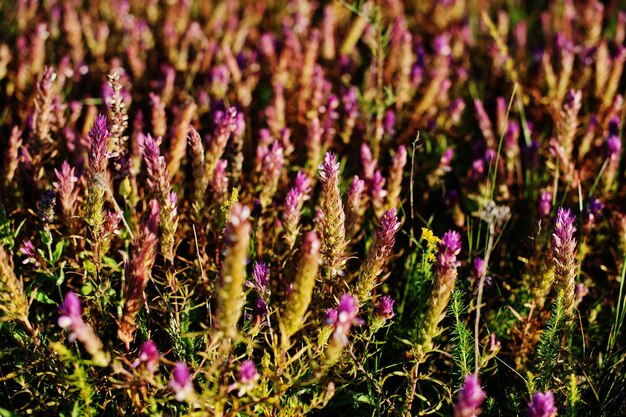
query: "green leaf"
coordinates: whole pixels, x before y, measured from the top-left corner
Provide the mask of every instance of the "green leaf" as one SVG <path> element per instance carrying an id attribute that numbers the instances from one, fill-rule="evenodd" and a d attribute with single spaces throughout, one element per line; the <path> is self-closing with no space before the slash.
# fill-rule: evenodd
<path id="1" fill-rule="evenodd" d="M 21 415 L 17 414 L 3 408 L 0 408 L 0 417 L 21 417 Z"/>
<path id="2" fill-rule="evenodd" d="M 55 246 L 55 248 L 52 254 L 52 263 L 55 264 L 60 258 L 61 257 L 64 246 L 64 241 L 60 240 Z"/>
<path id="3" fill-rule="evenodd" d="M 92 283 L 86 283 L 86 284 L 82 286 L 80 291 L 81 295 L 86 296 L 92 293 L 94 288 L 93 287 L 91 284 Z"/>
<path id="4" fill-rule="evenodd" d="M 47 295 L 43 292 L 37 291 L 35 293 L 34 299 L 42 303 L 46 304 L 57 305 L 58 303 L 57 301 L 53 300 Z"/>

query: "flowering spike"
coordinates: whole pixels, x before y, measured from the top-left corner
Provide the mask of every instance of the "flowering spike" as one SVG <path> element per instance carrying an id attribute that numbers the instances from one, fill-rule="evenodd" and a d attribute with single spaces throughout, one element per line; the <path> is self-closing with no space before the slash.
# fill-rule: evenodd
<path id="1" fill-rule="evenodd" d="M 363 194 L 365 187 L 365 182 L 355 175 L 347 192 L 346 217 L 345 225 L 346 229 L 346 239 L 349 241 L 359 232 L 361 224 L 361 219 L 364 213 Z"/>
<path id="2" fill-rule="evenodd" d="M 289 338 L 299 330 L 303 326 L 306 312 L 309 306 L 317 275 L 319 270 L 320 258 L 320 242 L 316 233 L 312 231 L 307 233 L 304 237 L 296 274 L 280 325 L 283 338 L 283 344 L 287 346 Z"/>
<path id="3" fill-rule="evenodd" d="M 124 289 L 124 296 L 125 300 L 122 320 L 118 332 L 118 336 L 128 347 L 133 339 L 133 336 L 136 329 L 136 316 L 145 303 L 145 296 L 144 292 L 150 277 L 152 268 L 155 261 L 158 238 L 157 236 L 159 220 L 159 206 L 156 200 L 152 199 L 149 204 L 149 213 L 147 222 L 133 243 L 133 249 L 132 256 L 126 266 L 126 281 Z"/>
<path id="4" fill-rule="evenodd" d="M 387 188 L 386 205 L 386 209 L 396 208 L 401 204 L 400 197 L 401 192 L 404 168 L 407 162 L 407 151 L 405 146 L 400 146 L 397 150 L 392 161 L 389 173 L 389 179 Z"/>
<path id="5" fill-rule="evenodd" d="M 575 217 L 569 209 L 558 208 L 551 245 L 551 256 L 554 269 L 555 277 L 558 288 L 563 291 L 565 298 L 564 302 L 567 315 L 571 318 L 576 303 L 575 290 L 575 281 L 578 268 L 578 264 L 576 258 L 576 239 L 573 237 L 576 230 L 574 223 Z"/>
<path id="6" fill-rule="evenodd" d="M 251 227 L 249 219 L 250 213 L 250 207 L 236 204 L 230 208 L 230 216 L 226 231 L 227 246 L 217 289 L 217 327 L 226 337 L 233 338 L 237 333 L 236 326 L 241 315 L 244 302 L 243 291 L 245 280 L 245 267 L 247 260 Z"/>
<path id="7" fill-rule="evenodd" d="M 328 274 L 332 277 L 343 274 L 343 268 L 345 261 L 345 251 L 347 243 L 345 237 L 345 216 L 339 186 L 339 163 L 337 162 L 334 154 L 327 152 L 324 157 L 324 161 L 319 167 L 319 173 L 322 185 L 322 197 L 321 213 L 323 216 L 320 221 L 319 227 L 321 238 L 321 252 L 324 259 Z"/>
<path id="8" fill-rule="evenodd" d="M 172 191 L 168 171 L 166 165 L 165 158 L 160 154 L 159 143 L 148 134 L 145 138 L 143 146 L 143 154 L 148 173 L 148 185 L 154 198 L 156 198 L 161 210 L 159 221 L 161 250 L 166 259 L 173 263 L 174 256 L 175 234 L 178 225 L 177 206 L 177 201 L 176 194 Z"/>
<path id="9" fill-rule="evenodd" d="M 55 167 L 54 171 L 57 179 L 53 184 L 57 191 L 61 205 L 64 221 L 69 225 L 73 214 L 78 196 L 78 189 L 76 189 L 75 184 L 78 180 L 74 173 L 75 173 L 74 167 L 71 167 L 67 161 L 64 161 L 59 172 Z"/>
<path id="10" fill-rule="evenodd" d="M 454 288 L 457 271 L 457 256 L 460 252 L 461 248 L 461 238 L 459 233 L 455 231 L 447 231 L 438 244 L 438 251 L 436 256 L 435 273 L 435 278 L 431 294 L 429 298 L 425 319 L 421 329 L 420 338 L 420 343 L 418 346 L 418 355 L 422 358 L 433 349 L 433 338 L 437 336 L 439 324 L 445 315 L 445 311 Z"/>
<path id="11" fill-rule="evenodd" d="M 380 220 L 380 226 L 376 231 L 374 235 L 374 242 L 369 250 L 365 261 L 361 268 L 355 290 L 355 295 L 360 306 L 370 298 L 372 290 L 380 283 L 377 280 L 383 270 L 384 265 L 390 255 L 395 243 L 395 236 L 400 227 L 395 208 L 385 212 Z"/>
<path id="12" fill-rule="evenodd" d="M 299 227 L 301 211 L 305 200 L 309 198 L 308 193 L 309 195 L 311 189 L 310 185 L 310 181 L 304 172 L 298 172 L 295 182 L 294 187 L 290 189 L 285 199 L 283 217 L 284 238 L 290 250 L 294 245 L 299 232 Z"/>

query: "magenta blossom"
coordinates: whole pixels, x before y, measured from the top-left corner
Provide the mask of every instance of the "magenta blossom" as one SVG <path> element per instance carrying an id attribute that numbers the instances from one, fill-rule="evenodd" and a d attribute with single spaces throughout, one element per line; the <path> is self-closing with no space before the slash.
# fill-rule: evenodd
<path id="1" fill-rule="evenodd" d="M 169 384 L 170 388 L 174 391 L 176 400 L 179 401 L 183 401 L 189 399 L 193 394 L 194 390 L 189 369 L 185 363 L 181 362 L 177 362 L 172 372 L 172 378 Z"/>
<path id="2" fill-rule="evenodd" d="M 155 371 L 159 361 L 160 356 L 156 344 L 152 340 L 148 340 L 141 346 L 138 358 L 132 364 L 133 368 L 136 368 L 143 364 L 144 364 L 147 370 L 151 373 Z"/>
<path id="3" fill-rule="evenodd" d="M 535 393 L 532 400 L 528 405 L 528 417 L 552 417 L 556 415 L 557 409 L 554 404 L 554 397 L 552 391 L 548 390 L 547 392 L 543 393 L 539 392 Z"/>
<path id="4" fill-rule="evenodd" d="M 349 294 L 345 294 L 341 296 L 337 309 L 329 309 L 327 312 L 326 323 L 334 327 L 334 337 L 340 341 L 344 347 L 348 342 L 347 335 L 352 325 L 360 326 L 365 322 L 361 319 L 356 317 L 358 312 L 358 307 L 355 298 Z"/>
<path id="5" fill-rule="evenodd" d="M 477 417 L 481 412 L 480 406 L 481 406 L 486 397 L 485 393 L 481 388 L 478 376 L 472 374 L 466 376 L 464 383 L 458 394 L 457 401 L 454 411 L 454 417 Z"/>

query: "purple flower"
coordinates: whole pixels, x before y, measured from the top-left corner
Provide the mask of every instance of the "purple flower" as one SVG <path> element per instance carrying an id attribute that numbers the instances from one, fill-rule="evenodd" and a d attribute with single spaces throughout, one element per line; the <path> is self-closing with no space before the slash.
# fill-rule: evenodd
<path id="1" fill-rule="evenodd" d="M 376 170 L 372 178 L 371 185 L 371 195 L 373 203 L 375 207 L 383 207 L 384 199 L 387 194 L 386 190 L 384 188 L 386 180 L 381 174 L 380 170 Z"/>
<path id="2" fill-rule="evenodd" d="M 574 225 L 575 216 L 571 212 L 569 209 L 564 209 L 560 207 L 557 212 L 557 214 L 553 236 L 552 245 L 553 250 L 558 254 L 567 255 L 572 255 L 576 244 L 574 236 L 576 229 Z"/>
<path id="3" fill-rule="evenodd" d="M 611 160 L 619 160 L 622 148 L 622 142 L 620 137 L 616 135 L 611 135 L 607 137 L 605 144 L 606 148 L 607 158 Z"/>
<path id="4" fill-rule="evenodd" d="M 177 362 L 172 372 L 172 378 L 169 384 L 170 388 L 174 391 L 176 400 L 179 401 L 183 401 L 189 397 L 194 392 L 190 372 L 188 366 L 182 362 Z"/>
<path id="5" fill-rule="evenodd" d="M 545 393 L 537 392 L 535 393 L 532 400 L 528 405 L 528 417 L 550 417 L 555 416 L 557 412 L 557 408 L 554 404 L 554 397 L 552 392 L 553 391 L 549 390 Z"/>
<path id="6" fill-rule="evenodd" d="M 583 297 L 589 293 L 589 289 L 586 287 L 584 283 L 578 283 L 575 288 L 575 290 L 576 298 L 579 303 L 582 301 Z"/>
<path id="7" fill-rule="evenodd" d="M 444 235 L 438 245 L 438 252 L 436 258 L 436 265 L 438 272 L 442 275 L 450 271 L 456 271 L 457 263 L 457 256 L 460 252 L 461 248 L 461 237 L 459 233 L 455 231 L 447 231 Z"/>
<path id="8" fill-rule="evenodd" d="M 69 328 L 75 323 L 79 320 L 82 322 L 81 314 L 82 312 L 81 304 L 80 300 L 76 294 L 70 291 L 66 295 L 63 304 L 60 305 L 59 310 L 61 315 L 58 320 L 58 323 L 61 328 L 65 329 Z M 71 333 L 68 337 L 72 342 L 75 338 Z"/>
<path id="9" fill-rule="evenodd" d="M 472 271 L 471 272 L 474 279 L 480 279 L 483 274 L 484 262 L 484 260 L 480 257 L 476 257 L 474 260 L 472 267 Z"/>
<path id="10" fill-rule="evenodd" d="M 260 377 L 256 369 L 254 362 L 251 360 L 244 360 L 240 366 L 239 371 L 239 383 L 243 385 L 252 385 Z"/>
<path id="11" fill-rule="evenodd" d="M 549 191 L 545 191 L 540 194 L 540 196 L 538 205 L 539 209 L 539 214 L 541 218 L 545 218 L 549 217 L 551 209 L 552 201 L 552 195 Z"/>
<path id="12" fill-rule="evenodd" d="M 392 136 L 395 133 L 396 115 L 394 111 L 390 109 L 386 111 L 383 121 L 383 127 L 385 134 Z"/>
<path id="13" fill-rule="evenodd" d="M 473 417 L 478 416 L 481 412 L 480 406 L 481 406 L 486 397 L 485 392 L 481 389 L 479 380 L 477 375 L 472 374 L 466 376 L 464 383 L 459 392 L 457 398 L 457 402 L 454 411 L 454 417 Z"/>
<path id="14" fill-rule="evenodd" d="M 591 198 L 589 201 L 586 209 L 587 219 L 590 223 L 601 217 L 605 206 L 603 202 L 595 198 Z"/>
<path id="15" fill-rule="evenodd" d="M 334 324 L 337 320 L 337 313 L 338 315 L 337 309 L 331 308 L 329 308 L 326 315 L 325 322 L 328 325 L 334 325 Z"/>
<path id="16" fill-rule="evenodd" d="M 380 317 L 384 317 L 382 318 L 388 319 L 393 318 L 394 314 L 393 308 L 394 302 L 393 298 L 389 296 L 381 296 L 378 300 L 376 307 L 376 314 Z"/>
<path id="17" fill-rule="evenodd" d="M 90 143 L 89 160 L 89 169 L 92 174 L 101 173 L 105 172 L 108 155 L 107 151 L 108 147 L 108 140 L 111 135 L 107 128 L 107 121 L 106 116 L 100 114 L 96 118 L 95 124 L 89 132 Z"/>
<path id="18" fill-rule="evenodd" d="M 262 294 L 266 292 L 269 282 L 269 275 L 270 271 L 268 266 L 262 262 L 255 262 L 253 270 L 254 286 L 255 290 L 260 294 Z"/>
<path id="19" fill-rule="evenodd" d="M 363 167 L 363 178 L 368 181 L 372 179 L 376 170 L 377 164 L 376 160 L 374 160 L 372 156 L 371 151 L 367 144 L 361 144 L 360 154 L 361 160 Z"/>
<path id="20" fill-rule="evenodd" d="M 339 172 L 340 164 L 336 160 L 335 155 L 331 152 L 327 152 L 324 156 L 324 160 L 322 164 L 319 165 L 319 172 L 320 178 L 322 182 L 333 182 L 338 183 L 339 179 Z"/>
<path id="21" fill-rule="evenodd" d="M 37 253 L 35 248 L 33 244 L 30 240 L 25 240 L 22 244 L 18 250 L 21 255 L 26 257 L 22 263 L 25 264 L 32 263 L 37 266 L 38 264 L 37 257 Z"/>
<path id="22" fill-rule="evenodd" d="M 309 179 L 305 173 L 303 172 L 298 172 L 295 180 L 294 187 L 298 192 L 300 194 L 304 195 L 304 197 L 308 197 L 305 195 L 308 194 L 311 190 L 311 184 Z"/>
<path id="23" fill-rule="evenodd" d="M 160 356 L 156 344 L 152 340 L 148 340 L 143 343 L 140 349 L 138 358 L 136 360 L 132 365 L 133 368 L 136 368 L 142 364 L 144 364 L 149 372 L 154 372 L 159 361 Z"/>
<path id="24" fill-rule="evenodd" d="M 256 317 L 263 318 L 266 316 L 267 312 L 267 305 L 265 301 L 261 297 L 257 297 L 256 303 L 254 304 L 253 309 L 253 315 Z"/>
<path id="25" fill-rule="evenodd" d="M 337 309 L 329 309 L 327 312 L 326 322 L 334 327 L 334 336 L 344 347 L 348 342 L 347 335 L 352 325 L 357 325 L 359 326 L 363 324 L 363 320 L 357 318 L 358 308 L 355 298 L 349 294 L 343 294 L 340 299 Z"/>

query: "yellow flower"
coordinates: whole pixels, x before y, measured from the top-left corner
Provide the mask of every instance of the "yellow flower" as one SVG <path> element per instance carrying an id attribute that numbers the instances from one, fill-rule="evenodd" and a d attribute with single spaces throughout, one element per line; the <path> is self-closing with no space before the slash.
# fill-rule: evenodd
<path id="1" fill-rule="evenodd" d="M 420 230 L 422 230 L 422 240 L 426 240 L 427 244 L 427 259 L 431 262 L 435 262 L 435 254 L 437 251 L 437 244 L 442 241 L 440 238 L 436 237 L 430 229 L 424 227 Z"/>
<path id="2" fill-rule="evenodd" d="M 221 210 L 225 215 L 226 216 L 225 221 L 228 222 L 229 218 L 230 208 L 234 205 L 238 203 L 238 189 L 233 187 L 230 199 L 224 202 L 220 208 Z"/>

